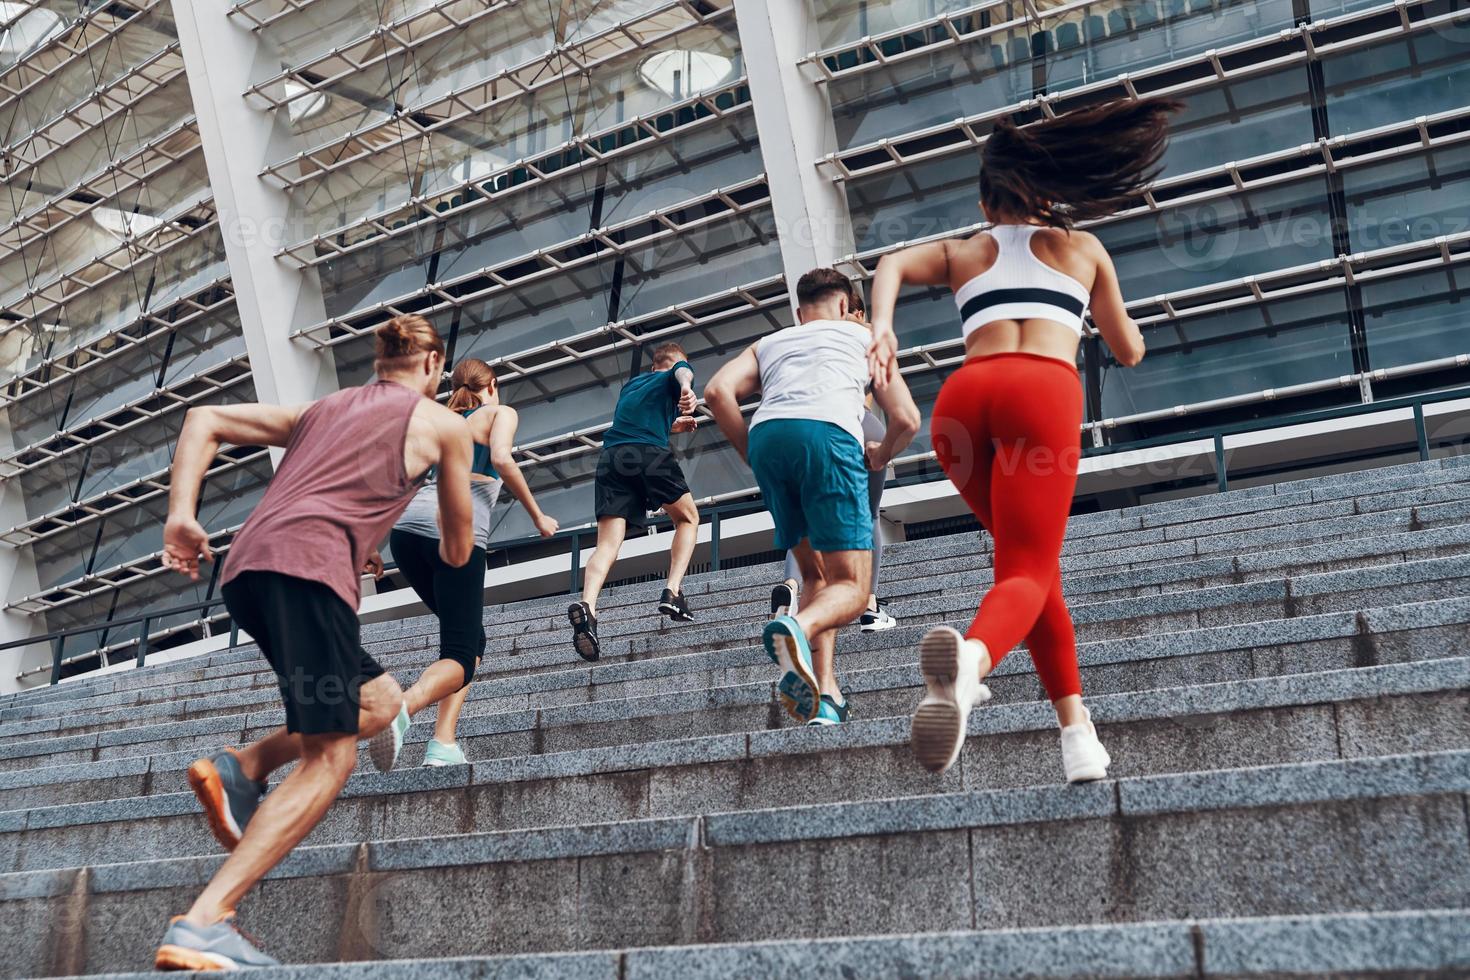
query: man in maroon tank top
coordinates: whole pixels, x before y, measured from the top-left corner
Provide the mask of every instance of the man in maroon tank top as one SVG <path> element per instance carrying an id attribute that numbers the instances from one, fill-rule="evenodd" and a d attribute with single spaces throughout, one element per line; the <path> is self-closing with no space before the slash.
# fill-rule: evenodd
<path id="1" fill-rule="evenodd" d="M 171 474 L 170 505 L 165 534 L 164 565 L 197 579 L 200 559 L 211 560 L 206 531 L 195 518 L 199 487 L 221 444 L 280 446 L 287 450 L 265 495 L 234 541 L 224 565 L 221 591 L 233 621 L 255 641 L 279 679 L 286 725 L 242 750 L 226 749 L 191 765 L 188 776 L 215 836 L 231 854 L 185 915 L 173 920 L 155 957 L 161 969 L 228 969 L 275 964 L 234 928 L 236 903 L 318 823 L 355 768 L 358 741 L 385 731 L 404 706 L 401 688 L 360 646 L 357 612 L 361 572 L 380 563 L 376 551 L 431 467 L 439 468 L 440 555 L 450 565 L 463 566 L 474 547 L 470 477 L 472 442 L 466 421 L 433 400 L 443 374 L 445 347 L 432 325 L 419 316 L 399 316 L 377 330 L 376 382 L 342 391 L 305 406 L 242 405 L 191 409 L 181 432 Z M 299 765 L 266 797 L 267 775 L 299 759 Z"/>

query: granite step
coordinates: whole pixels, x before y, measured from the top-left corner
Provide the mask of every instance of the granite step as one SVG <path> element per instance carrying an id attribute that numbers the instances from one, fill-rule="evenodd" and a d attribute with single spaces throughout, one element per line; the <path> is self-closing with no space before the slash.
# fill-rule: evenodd
<path id="1" fill-rule="evenodd" d="M 1359 496 L 1381 490 L 1418 489 L 1422 492 L 1452 491 L 1455 483 L 1470 479 L 1470 468 L 1459 457 L 1344 474 L 1147 504 L 1123 510 L 1076 517 L 1071 524 L 1083 532 L 1093 527 L 1138 526 L 1173 520 L 1178 513 L 1221 516 L 1267 506 L 1262 501 L 1277 497 L 1287 507 Z M 152 686 L 159 683 L 204 683 L 219 676 L 211 669 L 239 660 L 231 651 L 202 661 L 191 660 L 141 671 L 81 679 L 59 687 L 0 697 L 0 705 L 8 705 L 22 696 L 31 702 L 121 692 L 136 686 Z M 742 588 L 768 584 L 779 569 L 779 564 L 691 576 L 687 590 L 692 595 L 707 595 L 727 587 Z M 564 614 L 565 597 L 487 607 L 487 621 L 494 621 L 510 610 L 524 619 L 546 618 L 548 630 L 559 625 L 558 618 Z M 894 566 L 933 558 L 932 548 L 951 547 L 950 539 L 940 538 L 890 545 L 888 559 Z M 383 639 L 392 639 L 407 632 L 421 634 L 433 631 L 430 618 L 421 618 L 365 627 L 365 639 L 371 640 L 381 630 Z M 607 591 L 604 608 L 614 608 L 625 602 L 632 610 L 647 606 L 646 586 L 636 584 Z M 951 536 L 974 544 L 976 538 L 970 535 Z"/>
<path id="2" fill-rule="evenodd" d="M 584 683 L 582 672 L 527 676 L 525 695 L 471 697 L 458 729 L 472 759 L 557 750 L 582 738 L 594 745 L 774 728 L 789 723 L 775 701 L 772 668 L 757 647 L 737 651 L 717 651 L 627 663 L 621 688 L 600 687 L 594 701 L 574 697 L 556 706 L 521 707 L 542 681 Z M 1464 654 L 1470 599 L 1460 598 L 1091 642 L 1078 647 L 1084 687 L 1090 696 L 1114 691 L 1209 682 L 1247 675 L 1293 673 Z M 0 743 L 0 771 L 175 752 L 201 752 L 225 744 L 249 743 L 283 722 L 280 707 L 76 735 L 61 734 Z M 864 637 L 865 648 L 840 651 L 839 665 L 858 712 L 906 713 L 918 691 L 913 649 L 925 627 L 915 625 Z M 1003 660 L 988 682 L 1000 701 L 1042 697 L 1028 657 L 1014 655 Z M 406 760 L 415 762 L 433 727 L 430 720 L 419 720 L 407 734 Z M 674 686 L 677 710 L 671 710 L 668 685 Z M 645 682 L 651 677 L 664 677 L 656 686 Z"/>
<path id="3" fill-rule="evenodd" d="M 294 963 L 524 953 L 843 937 L 859 929 L 871 935 L 1156 922 L 1160 920 L 1459 910 L 1470 908 L 1470 752 L 1443 752 L 1120 779 L 1088 784 L 945 794 L 658 819 L 299 848 L 284 860 L 242 907 L 242 921 L 274 954 Z M 144 969 L 167 917 L 185 906 L 223 858 L 214 855 L 0 875 L 0 923 L 13 941 L 6 968 L 19 976 L 43 972 L 61 948 L 73 974 Z M 820 881 L 819 901 L 790 901 L 792 881 Z M 1066 856 L 1068 875 L 1037 875 L 1036 864 Z"/>
<path id="4" fill-rule="evenodd" d="M 308 840 L 312 844 L 405 838 L 491 827 L 506 829 L 676 816 L 781 806 L 793 802 L 841 802 L 966 790 L 1020 788 L 1062 782 L 1055 715 L 1044 701 L 977 708 L 967 754 L 942 778 L 917 768 L 908 749 L 908 715 L 852 722 L 835 730 L 801 728 L 737 733 L 483 760 L 446 770 L 404 769 L 385 775 L 362 769 Z M 1470 657 L 1102 696 L 1090 701 L 1095 718 L 1116 759 L 1112 775 L 1122 777 L 1470 748 Z M 179 768 L 136 772 L 82 784 L 95 790 L 112 786 L 118 798 L 56 803 L 55 792 L 75 793 L 70 783 L 0 780 L 0 872 L 105 862 L 122 847 L 135 860 L 216 852 Z M 26 801 L 12 807 L 11 792 Z"/>
<path id="5" fill-rule="evenodd" d="M 1470 555 L 1396 563 L 1272 580 L 1175 590 L 1071 606 L 1079 641 L 1170 632 L 1392 604 L 1399 601 L 1457 597 L 1470 594 Z M 279 698 L 273 673 L 258 669 L 253 688 L 200 697 L 88 710 L 76 705 L 67 714 L 52 713 L 0 723 L 0 738 L 30 739 L 117 730 L 165 720 L 194 720 L 276 707 Z M 948 621 L 963 625 L 973 607 L 973 593 L 959 587 L 949 592 L 894 605 L 905 624 L 904 639 L 920 627 Z M 749 644 L 761 626 L 759 620 L 704 631 L 706 642 L 687 644 L 692 651 L 721 651 L 736 643 Z M 491 676 L 472 685 L 473 713 L 490 709 L 487 702 L 502 692 L 514 695 L 526 689 Z M 849 632 L 843 636 L 841 664 L 852 650 L 868 650 L 890 638 Z M 429 654 L 408 658 L 385 658 L 384 667 L 400 672 L 427 665 Z M 521 705 L 512 701 L 510 707 L 533 708 L 569 702 L 575 698 L 539 698 L 531 691 Z M 586 679 L 602 668 L 572 668 L 571 678 L 588 687 Z M 765 660 L 752 647 L 743 659 L 746 665 L 756 669 Z M 659 653 L 670 649 L 662 643 L 643 652 Z M 682 683 L 671 674 L 669 684 Z"/>
<path id="6" fill-rule="evenodd" d="M 1295 916 L 1178 920 L 1141 923 L 973 931 L 641 948 L 587 953 L 558 953 L 324 964 L 275 968 L 251 974 L 261 980 L 666 980 L 696 976 L 718 980 L 809 975 L 851 978 L 933 977 L 956 978 L 1110 978 L 1242 978 L 1308 974 L 1414 978 L 1463 976 L 1470 968 L 1463 936 L 1470 932 L 1470 914 L 1458 909 Z M 113 980 L 151 980 L 157 973 L 111 974 Z"/>

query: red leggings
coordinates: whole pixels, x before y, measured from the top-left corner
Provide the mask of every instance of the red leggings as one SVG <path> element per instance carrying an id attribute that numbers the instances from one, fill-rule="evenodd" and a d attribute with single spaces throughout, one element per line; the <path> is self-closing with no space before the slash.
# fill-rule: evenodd
<path id="1" fill-rule="evenodd" d="M 938 461 L 994 541 L 994 586 L 985 596 L 966 636 L 984 642 L 995 665 L 1024 638 L 1043 686 L 1052 701 L 1081 693 L 1074 628 L 1061 591 L 1059 559 L 1077 476 L 1082 415 L 1082 392 L 1077 370 L 1063 361 L 1038 355 L 1013 353 L 971 359 L 945 381 L 934 408 L 930 433 Z"/>

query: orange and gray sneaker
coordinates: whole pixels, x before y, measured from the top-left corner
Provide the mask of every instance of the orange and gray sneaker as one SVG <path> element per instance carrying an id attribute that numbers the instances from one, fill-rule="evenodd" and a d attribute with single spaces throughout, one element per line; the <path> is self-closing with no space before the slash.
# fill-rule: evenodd
<path id="1" fill-rule="evenodd" d="M 203 808 L 206 819 L 214 836 L 226 850 L 232 850 L 237 846 L 267 789 L 266 784 L 246 778 L 235 750 L 226 748 L 191 764 L 187 772 L 188 781 Z"/>
<path id="2" fill-rule="evenodd" d="M 172 919 L 155 956 L 155 968 L 161 970 L 231 970 L 277 966 L 279 962 L 260 951 L 252 940 L 242 933 L 235 924 L 233 911 L 214 924 L 202 926 L 190 922 L 181 916 Z"/>

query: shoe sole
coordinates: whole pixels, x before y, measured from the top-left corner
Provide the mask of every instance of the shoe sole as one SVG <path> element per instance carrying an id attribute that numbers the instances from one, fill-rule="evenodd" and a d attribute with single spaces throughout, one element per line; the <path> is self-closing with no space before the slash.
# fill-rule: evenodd
<path id="1" fill-rule="evenodd" d="M 944 773 L 957 761 L 963 746 L 968 718 L 962 713 L 953 693 L 953 686 L 959 672 L 959 654 L 957 634 L 944 630 L 932 630 L 922 638 L 920 645 L 920 668 L 928 690 L 912 720 L 911 746 L 917 760 L 923 768 L 933 773 Z"/>
<path id="2" fill-rule="evenodd" d="M 896 620 L 892 620 L 882 624 L 860 625 L 860 632 L 869 633 L 890 630 L 895 628 L 899 625 Z"/>
<path id="3" fill-rule="evenodd" d="M 219 844 L 228 851 L 233 851 L 243 836 L 229 814 L 225 795 L 217 768 L 208 759 L 200 759 L 191 764 L 187 771 L 187 781 L 201 805 L 211 832 Z"/>
<path id="4" fill-rule="evenodd" d="M 1107 778 L 1107 770 L 1105 766 L 1086 769 L 1078 773 L 1068 775 L 1067 780 L 1069 784 L 1102 780 Z"/>
<path id="5" fill-rule="evenodd" d="M 395 745 L 394 732 L 399 715 L 395 714 L 394 718 L 387 727 L 369 739 L 368 750 L 370 759 L 379 772 L 387 773 L 393 770 L 401 750 L 401 742 Z"/>
<path id="6" fill-rule="evenodd" d="M 594 662 L 600 660 L 600 642 L 597 638 L 593 624 L 596 620 L 585 608 L 585 603 L 574 603 L 568 610 L 568 619 L 573 629 L 573 644 L 575 652 L 585 661 Z"/>
<path id="7" fill-rule="evenodd" d="M 393 747 L 392 722 L 389 727 L 371 738 L 368 749 L 370 759 L 377 770 L 384 773 L 392 771 L 397 755 Z"/>
<path id="8" fill-rule="evenodd" d="M 685 613 L 673 605 L 660 603 L 657 608 L 659 613 L 667 616 L 671 619 L 677 622 L 693 622 L 694 620 L 692 613 Z"/>
<path id="9" fill-rule="evenodd" d="M 241 965 L 227 957 L 170 944 L 159 947 L 155 957 L 155 969 L 170 971 L 194 971 L 239 970 Z"/>
<path id="10" fill-rule="evenodd" d="M 772 660 L 784 671 L 778 691 L 783 708 L 792 719 L 805 723 L 816 716 L 819 707 L 818 696 L 819 687 L 817 679 L 809 666 L 801 660 L 796 639 L 788 634 L 776 634 L 773 638 L 773 645 L 777 651 Z"/>

